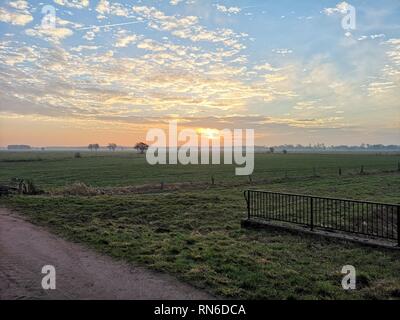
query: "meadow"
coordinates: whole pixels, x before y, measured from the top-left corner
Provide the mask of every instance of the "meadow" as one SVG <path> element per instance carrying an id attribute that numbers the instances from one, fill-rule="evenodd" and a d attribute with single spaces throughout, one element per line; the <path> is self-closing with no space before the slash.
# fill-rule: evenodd
<path id="1" fill-rule="evenodd" d="M 400 203 L 400 173 L 398 169 L 399 155 L 367 154 L 256 154 L 255 169 L 252 179 L 234 176 L 234 166 L 149 166 L 142 155 L 126 152 L 82 152 L 82 158 L 74 158 L 74 152 L 0 152 L 0 181 L 5 182 L 13 178 L 31 179 L 47 193 L 35 196 L 17 195 L 0 198 L 0 204 L 18 210 L 34 223 L 44 226 L 53 232 L 72 241 L 77 241 L 115 258 L 170 274 L 221 297 L 229 298 L 264 299 L 400 299 L 400 252 L 379 249 L 328 239 L 323 240 L 304 235 L 295 235 L 282 231 L 241 229 L 240 221 L 245 215 L 244 189 L 254 187 L 260 189 L 396 203 Z M 73 182 L 82 182 L 93 187 L 117 187 L 148 184 L 191 182 L 194 187 L 117 195 L 111 194 L 91 196 L 52 194 L 52 190 L 61 190 Z M 344 291 L 341 286 L 341 267 L 348 264 L 355 265 L 357 272 L 357 291 Z M 215 177 L 215 185 L 211 185 L 211 176 Z M 365 172 L 360 175 L 361 165 Z M 340 167 L 343 175 L 337 174 Z"/>
<path id="2" fill-rule="evenodd" d="M 212 175 L 216 183 L 244 183 L 250 180 L 247 176 L 234 176 L 235 165 L 148 165 L 144 156 L 133 151 L 129 152 L 81 152 L 81 158 L 74 158 L 74 152 L 38 152 L 0 152 L 0 181 L 5 182 L 13 178 L 31 179 L 42 188 L 48 189 L 62 187 L 75 182 L 82 182 L 92 186 L 109 187 L 150 184 L 162 182 L 166 183 L 187 182 L 197 183 L 202 182 L 210 182 Z M 363 166 L 366 173 L 380 172 L 398 170 L 400 156 L 395 154 L 344 154 L 256 154 L 252 180 L 257 181 L 273 178 L 306 177 L 314 175 L 327 176 L 337 176 L 340 167 L 343 175 L 358 174 Z"/>

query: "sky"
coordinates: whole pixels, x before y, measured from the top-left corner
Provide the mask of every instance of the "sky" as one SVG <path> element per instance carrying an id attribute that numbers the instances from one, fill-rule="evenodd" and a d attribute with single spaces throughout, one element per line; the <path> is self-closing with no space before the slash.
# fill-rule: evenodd
<path id="1" fill-rule="evenodd" d="M 256 145 L 325 143 L 329 145 L 370 143 L 400 144 L 400 0 L 342 2 L 338 1 L 296 0 L 265 1 L 257 0 L 143 0 L 139 1 L 71 0 L 28 1 L 20 0 L 0 0 L 0 146 L 11 144 L 29 144 L 35 146 L 79 146 L 91 143 L 129 145 L 144 140 L 149 128 L 166 128 L 169 120 L 178 120 L 179 128 L 209 129 L 255 129 Z"/>

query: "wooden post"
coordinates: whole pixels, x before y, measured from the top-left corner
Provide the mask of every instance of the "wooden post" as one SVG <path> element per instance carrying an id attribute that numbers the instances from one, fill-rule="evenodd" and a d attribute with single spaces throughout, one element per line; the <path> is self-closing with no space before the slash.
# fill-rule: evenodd
<path id="1" fill-rule="evenodd" d="M 162 191 L 164 188 L 164 183 L 163 181 L 160 183 L 160 187 Z"/>
<path id="2" fill-rule="evenodd" d="M 251 175 L 247 176 L 249 177 L 249 182 L 252 183 L 252 176 Z"/>
<path id="3" fill-rule="evenodd" d="M 360 169 L 360 174 L 364 174 L 364 166 L 362 165 Z"/>
<path id="4" fill-rule="evenodd" d="M 342 170 L 339 166 L 339 171 L 338 172 L 340 177 L 342 174 Z"/>
<path id="5" fill-rule="evenodd" d="M 215 181 L 214 176 L 211 176 L 211 183 L 214 187 L 215 184 Z"/>

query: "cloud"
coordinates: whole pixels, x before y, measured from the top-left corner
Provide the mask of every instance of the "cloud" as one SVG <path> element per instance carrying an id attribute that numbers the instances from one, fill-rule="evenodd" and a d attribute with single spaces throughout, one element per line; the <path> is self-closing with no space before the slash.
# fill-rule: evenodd
<path id="1" fill-rule="evenodd" d="M 285 56 L 289 54 L 293 53 L 293 50 L 285 48 L 281 48 L 283 49 L 273 49 L 272 52 L 273 52 L 280 55 Z"/>
<path id="2" fill-rule="evenodd" d="M 381 99 L 383 95 L 390 96 L 387 92 L 399 92 L 400 82 L 400 39 L 396 38 L 393 38 L 381 43 L 387 47 L 386 54 L 388 61 L 384 66 L 381 71 L 378 77 L 373 79 L 367 86 L 368 96 L 374 96 L 379 95 Z M 395 95 L 397 100 L 400 99 L 400 94 Z"/>
<path id="3" fill-rule="evenodd" d="M 337 122 L 343 119 L 343 117 L 339 117 L 335 116 L 337 117 L 315 118 L 297 119 L 289 118 L 269 117 L 262 121 L 263 124 L 284 124 L 290 127 L 307 128 L 343 128 L 348 126 Z"/>
<path id="4" fill-rule="evenodd" d="M 71 48 L 71 51 L 76 52 L 81 52 L 87 50 L 97 50 L 100 48 L 97 46 L 93 46 L 82 45 L 75 47 Z"/>
<path id="5" fill-rule="evenodd" d="M 349 10 L 351 6 L 350 4 L 344 1 L 339 3 L 334 7 L 332 8 L 333 7 L 323 9 L 323 13 L 329 16 L 329 15 L 340 14 L 346 14 Z"/>
<path id="6" fill-rule="evenodd" d="M 55 3 L 62 6 L 65 6 L 78 9 L 82 9 L 88 7 L 89 7 L 89 0 L 54 0 Z"/>
<path id="7" fill-rule="evenodd" d="M 78 23 L 67 20 L 57 17 L 56 20 L 56 25 L 58 25 L 64 27 L 69 26 L 75 28 L 80 28 L 84 25 Z"/>
<path id="8" fill-rule="evenodd" d="M 164 46 L 159 44 L 158 42 L 151 39 L 145 39 L 137 45 L 138 48 L 146 50 L 159 52 L 160 51 L 165 51 L 167 50 Z"/>
<path id="9" fill-rule="evenodd" d="M 133 43 L 135 43 L 140 37 L 136 35 L 129 35 L 121 34 L 117 39 L 116 44 L 115 42 L 114 46 L 119 48 L 126 47 L 130 44 Z"/>
<path id="10" fill-rule="evenodd" d="M 175 6 L 184 1 L 185 0 L 170 0 L 170 2 L 169 3 L 174 6 Z"/>
<path id="11" fill-rule="evenodd" d="M 27 1 L 21 0 L 16 0 L 18 1 L 13 1 L 9 2 L 9 6 L 18 10 L 22 10 L 20 11 L 27 10 L 29 7 L 29 5 Z"/>
<path id="12" fill-rule="evenodd" d="M 215 4 L 216 9 L 220 12 L 228 14 L 237 14 L 241 12 L 241 8 L 237 7 L 227 7 L 223 5 L 217 4 Z"/>
<path id="13" fill-rule="evenodd" d="M 218 14 L 218 23 L 205 19 L 203 15 L 184 15 L 192 9 L 186 6 L 181 14 L 164 12 L 155 7 L 138 5 L 130 8 L 114 1 L 91 1 L 93 8 L 82 16 L 74 15 L 73 21 L 58 18 L 56 30 L 43 29 L 38 26 L 27 29 L 25 34 L 53 42 L 50 48 L 36 39 L 24 39 L 20 42 L 12 41 L 14 35 L 0 40 L 0 66 L 4 75 L 0 80 L 1 110 L 6 113 L 62 122 L 61 118 L 79 122 L 79 126 L 100 124 L 111 129 L 113 121 L 124 124 L 161 122 L 174 116 L 183 114 L 186 122 L 208 128 L 207 121 L 220 125 L 231 124 L 264 128 L 295 128 L 299 134 L 304 129 L 347 128 L 346 121 L 366 127 L 376 119 L 369 116 L 374 109 L 379 108 L 381 119 L 386 118 L 389 124 L 394 110 L 398 109 L 400 66 L 400 39 L 386 39 L 379 29 L 365 38 L 379 40 L 359 43 L 353 39 L 351 50 L 340 52 L 345 55 L 340 59 L 321 48 L 311 48 L 304 60 L 302 47 L 270 49 L 259 51 L 259 44 L 250 42 L 246 51 L 248 35 L 239 29 L 243 26 L 240 22 L 231 28 L 225 27 L 219 22 L 227 20 Z M 105 25 L 78 29 L 90 19 L 95 21 L 96 15 L 113 18 L 112 28 Z M 21 13 L 29 8 L 20 0 L 7 7 L 8 11 Z M 143 35 L 135 34 L 123 24 L 141 21 L 139 27 Z M 221 13 L 236 14 L 225 6 Z M 351 118 L 353 109 L 363 116 Z M 331 12 L 342 13 L 341 5 Z M 69 41 L 61 42 L 74 34 L 78 35 Z M 100 39 L 95 39 L 100 31 L 104 33 Z M 209 5 L 208 10 L 219 10 Z M 176 12 L 180 7 L 170 8 Z M 344 70 L 342 60 L 347 62 Z M 245 18 L 238 14 L 237 19 Z M 339 45 L 336 50 L 344 49 Z"/>
<path id="14" fill-rule="evenodd" d="M 24 26 L 32 21 L 33 19 L 32 15 L 29 13 L 24 11 L 24 12 L 19 11 L 15 12 L 11 12 L 7 10 L 4 8 L 0 8 L 0 21 L 14 25 L 23 26 Z"/>
<path id="15" fill-rule="evenodd" d="M 100 0 L 97 5 L 96 10 L 101 16 L 99 17 L 102 17 L 108 14 L 125 17 L 129 16 L 129 10 L 121 4 L 116 2 L 110 3 L 110 1 L 104 0 Z"/>
<path id="16" fill-rule="evenodd" d="M 279 69 L 272 67 L 271 64 L 267 63 L 264 64 L 260 65 L 257 65 L 252 68 L 257 71 L 275 71 L 279 70 Z"/>
<path id="17" fill-rule="evenodd" d="M 45 28 L 37 26 L 35 28 L 29 29 L 26 30 L 25 33 L 30 36 L 34 37 L 38 37 L 44 39 L 44 40 L 56 43 L 60 43 L 60 41 L 72 35 L 73 35 L 73 31 L 71 29 L 65 28 Z"/>
<path id="18" fill-rule="evenodd" d="M 239 39 L 248 36 L 244 34 L 236 34 L 233 30 L 226 28 L 214 30 L 209 30 L 205 27 L 199 24 L 199 19 L 195 16 L 186 16 L 182 17 L 174 15 L 167 15 L 153 7 L 141 6 L 136 6 L 132 8 L 139 17 L 148 20 L 148 26 L 159 31 L 169 31 L 175 36 L 184 39 L 188 39 L 194 42 L 198 42 L 203 41 L 215 43 L 222 43 L 226 46 L 230 47 L 238 52 L 246 47 L 238 41 Z"/>

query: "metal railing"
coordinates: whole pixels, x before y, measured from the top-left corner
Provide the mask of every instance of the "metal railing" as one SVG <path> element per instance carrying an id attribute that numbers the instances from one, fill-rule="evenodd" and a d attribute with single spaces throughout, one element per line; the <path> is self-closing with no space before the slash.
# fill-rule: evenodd
<path id="1" fill-rule="evenodd" d="M 304 195 L 254 190 L 246 190 L 244 193 L 247 204 L 247 209 L 248 219 L 253 218 L 286 222 L 308 226 L 312 231 L 315 228 L 340 231 L 391 240 L 396 240 L 400 247 L 400 219 L 399 204 L 392 204 L 373 202 Z"/>

